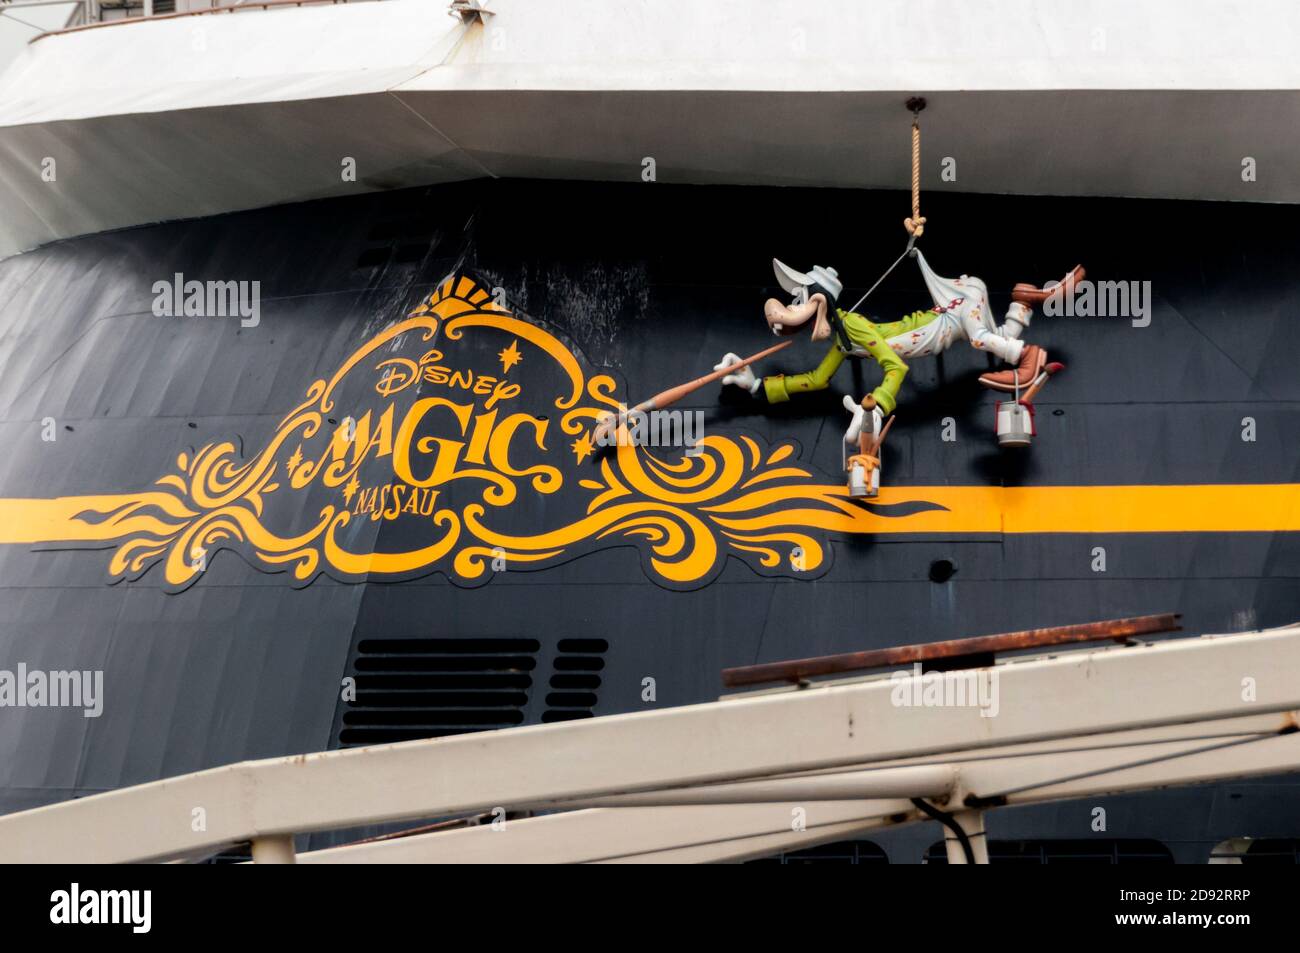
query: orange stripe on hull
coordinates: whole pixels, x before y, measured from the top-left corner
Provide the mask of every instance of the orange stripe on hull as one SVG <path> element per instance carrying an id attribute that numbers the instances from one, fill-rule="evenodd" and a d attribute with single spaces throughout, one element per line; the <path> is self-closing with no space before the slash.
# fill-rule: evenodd
<path id="1" fill-rule="evenodd" d="M 722 525 L 749 529 L 807 524 L 842 533 L 1061 534 L 1209 532 L 1300 532 L 1300 484 L 1234 484 L 1224 485 L 988 487 L 968 486 L 887 487 L 867 508 L 849 515 L 799 509 L 798 499 L 787 496 L 780 510 L 751 519 L 718 519 Z M 143 530 L 164 533 L 173 527 L 161 519 L 156 527 L 143 524 L 151 518 L 138 511 L 141 504 L 176 503 L 167 493 L 42 499 L 0 499 L 0 543 L 23 544 L 70 542 L 85 543 L 111 541 Z M 797 496 L 809 499 L 846 496 L 843 486 L 803 486 Z M 902 504 L 928 504 L 943 507 L 899 516 L 887 516 L 889 508 Z M 79 514 L 115 514 L 79 519 Z"/>

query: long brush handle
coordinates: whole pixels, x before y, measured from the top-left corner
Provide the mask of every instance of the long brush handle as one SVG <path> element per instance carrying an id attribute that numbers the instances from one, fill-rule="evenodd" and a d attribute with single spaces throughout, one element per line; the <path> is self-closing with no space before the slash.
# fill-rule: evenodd
<path id="1" fill-rule="evenodd" d="M 780 343 L 755 354 L 736 363 L 702 376 L 692 381 L 667 389 L 636 405 L 625 413 L 610 412 L 597 425 L 593 432 L 594 437 L 599 440 L 619 421 L 632 411 L 645 412 L 666 407 L 710 383 L 733 373 L 737 370 L 778 352 L 793 344 L 795 340 L 791 339 Z"/>
<path id="2" fill-rule="evenodd" d="M 632 409 L 640 411 L 646 411 L 654 409 L 661 409 L 674 403 L 693 392 L 742 368 L 778 352 L 793 344 L 794 340 L 787 340 L 719 370 L 715 370 L 692 381 L 678 385 L 663 391 L 637 405 Z"/>

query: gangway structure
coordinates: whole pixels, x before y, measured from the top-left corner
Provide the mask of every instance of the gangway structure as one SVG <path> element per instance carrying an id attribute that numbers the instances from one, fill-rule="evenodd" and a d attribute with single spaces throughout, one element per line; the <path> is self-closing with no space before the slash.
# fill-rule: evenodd
<path id="1" fill-rule="evenodd" d="M 984 817 L 991 811 L 1026 804 L 1296 771 L 1300 762 L 1300 624 L 1257 632 L 1066 649 L 1003 659 L 966 671 L 895 671 L 746 692 L 711 703 L 444 738 L 239 763 L 0 817 L 0 862 L 130 862 L 198 860 L 238 844 L 251 843 L 254 862 L 726 862 L 754 858 L 932 818 L 945 823 L 949 862 L 988 862 Z M 462 818 L 418 832 L 295 854 L 294 835 L 433 817 Z M 978 690 L 956 701 L 950 689 L 963 681 Z"/>

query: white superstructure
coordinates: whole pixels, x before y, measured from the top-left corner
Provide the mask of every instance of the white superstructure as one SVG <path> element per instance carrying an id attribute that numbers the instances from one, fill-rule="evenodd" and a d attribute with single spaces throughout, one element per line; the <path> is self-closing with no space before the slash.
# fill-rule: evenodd
<path id="1" fill-rule="evenodd" d="M 651 159 L 656 182 L 905 188 L 908 180 L 906 96 L 927 95 L 924 187 L 968 192 L 1153 197 L 1274 202 L 1300 201 L 1300 77 L 1292 42 L 1300 32 L 1300 7 L 1288 2 L 997 0 L 805 0 L 765 3 L 742 0 L 490 0 L 488 16 L 457 16 L 445 0 L 384 0 L 172 16 L 49 35 L 33 41 L 0 81 L 0 254 L 102 229 L 329 196 L 487 176 L 575 178 L 641 182 Z M 58 178 L 41 177 L 53 158 Z"/>

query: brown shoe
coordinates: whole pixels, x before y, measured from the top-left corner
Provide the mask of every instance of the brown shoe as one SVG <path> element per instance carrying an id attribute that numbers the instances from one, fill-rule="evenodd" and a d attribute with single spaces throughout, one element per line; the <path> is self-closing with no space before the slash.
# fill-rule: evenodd
<path id="1" fill-rule="evenodd" d="M 1031 284 L 1023 283 L 1017 283 L 1014 287 L 1012 293 L 1012 300 L 1030 306 L 1041 305 L 1050 298 L 1072 292 L 1076 284 L 1085 277 L 1086 272 L 1082 265 L 1076 265 L 1064 278 L 1059 284 L 1049 288 L 1039 288 Z"/>
<path id="2" fill-rule="evenodd" d="M 1047 362 L 1047 353 L 1042 347 L 1027 344 L 1023 349 L 1021 358 L 1016 369 L 984 374 L 979 379 L 981 384 L 996 390 L 1007 392 L 1015 392 L 1017 385 L 1022 389 L 1027 388 L 1043 370 Z"/>

